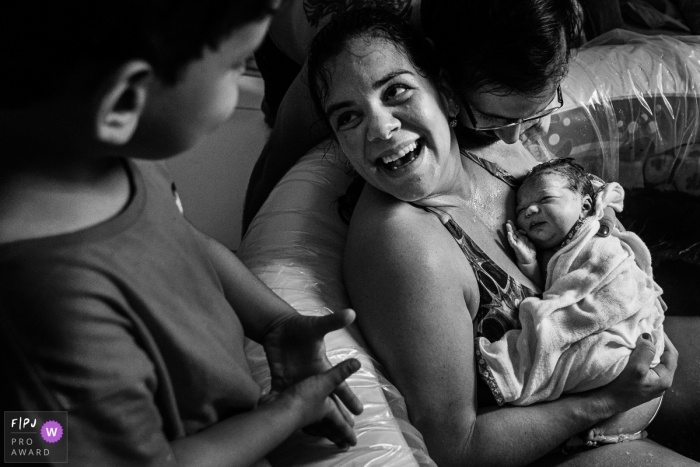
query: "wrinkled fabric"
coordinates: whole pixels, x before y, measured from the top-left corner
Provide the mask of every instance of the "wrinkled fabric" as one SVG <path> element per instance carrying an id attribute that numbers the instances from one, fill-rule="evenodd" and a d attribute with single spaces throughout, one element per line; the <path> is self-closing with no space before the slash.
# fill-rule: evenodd
<path id="1" fill-rule="evenodd" d="M 651 258 L 646 247 L 636 234 L 614 230 L 609 237 L 596 237 L 600 221 L 591 218 L 572 241 L 553 256 L 547 267 L 547 278 L 543 298 L 526 298 L 520 305 L 521 329 L 509 331 L 501 340 L 492 343 L 479 338 L 480 357 L 486 362 L 493 378 L 504 401 L 517 405 L 528 405 L 541 401 L 554 400 L 566 392 L 580 392 L 601 386 L 613 380 L 624 368 L 639 336 L 644 332 L 652 334 L 657 352 L 651 365 L 657 365 L 664 346 L 663 326 L 665 306 L 660 298 L 662 291 L 652 278 Z"/>

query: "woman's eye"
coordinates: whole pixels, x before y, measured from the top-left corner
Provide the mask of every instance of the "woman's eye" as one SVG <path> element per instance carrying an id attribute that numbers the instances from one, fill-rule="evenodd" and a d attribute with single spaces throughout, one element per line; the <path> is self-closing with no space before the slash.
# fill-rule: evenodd
<path id="1" fill-rule="evenodd" d="M 346 112 L 339 115 L 336 119 L 336 125 L 338 129 L 347 129 L 352 127 L 354 122 L 356 123 L 358 116 L 354 113 L 350 112 Z"/>
<path id="2" fill-rule="evenodd" d="M 402 85 L 394 85 L 387 90 L 384 97 L 388 100 L 394 100 L 400 98 L 406 97 L 409 90 L 408 86 Z"/>

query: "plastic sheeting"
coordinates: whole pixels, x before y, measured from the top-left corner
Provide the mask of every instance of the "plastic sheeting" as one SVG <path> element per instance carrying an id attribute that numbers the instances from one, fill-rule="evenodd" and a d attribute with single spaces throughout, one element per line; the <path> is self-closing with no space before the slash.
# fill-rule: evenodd
<path id="1" fill-rule="evenodd" d="M 565 106 L 553 115 L 550 131 L 544 139 L 526 143 L 533 153 L 540 158 L 547 154 L 575 157 L 590 171 L 609 181 L 619 181 L 628 191 L 627 207 L 630 203 L 630 190 L 652 190 L 651 198 L 681 206 L 700 195 L 700 143 L 698 139 L 698 87 L 700 83 L 700 37 L 682 37 L 642 36 L 618 31 L 598 38 L 573 58 L 569 75 L 562 85 Z M 351 179 L 345 165 L 329 150 L 317 148 L 301 159 L 279 183 L 251 225 L 239 249 L 239 255 L 245 264 L 279 295 L 303 314 L 323 314 L 347 307 L 349 303 L 342 280 L 341 264 L 347 229 L 337 213 L 337 199 L 345 190 Z M 371 357 L 356 325 L 327 335 L 326 342 L 329 357 L 334 364 L 351 356 L 361 360 L 362 369 L 347 380 L 364 405 L 364 413 L 355 419 L 359 445 L 342 452 L 328 441 L 297 433 L 268 457 L 272 464 L 283 466 L 433 466 L 420 433 L 409 424 L 404 400 L 396 388 L 384 378 L 379 364 Z M 254 377 L 265 389 L 269 390 L 269 370 L 261 347 L 249 341 L 247 348 Z M 691 227 L 690 238 L 700 215 L 683 222 Z M 668 201 L 661 194 L 669 191 L 679 199 Z"/>
<path id="2" fill-rule="evenodd" d="M 342 258 L 347 228 L 338 215 L 336 199 L 344 192 L 351 179 L 344 164 L 336 161 L 336 156 L 320 148 L 301 159 L 280 182 L 252 223 L 238 251 L 239 256 L 246 265 L 280 296 L 303 314 L 325 314 L 350 306 L 342 280 Z M 370 355 L 355 324 L 326 336 L 326 346 L 330 362 L 335 364 L 349 357 L 357 358 L 363 367 L 346 381 L 363 403 L 364 412 L 355 418 L 355 429 L 359 445 L 343 452 L 328 441 L 298 432 L 267 457 L 273 466 L 378 466 L 395 467 L 435 465 L 428 455 L 421 435 L 408 421 L 404 399 L 395 387 L 386 380 L 378 364 Z M 262 348 L 249 340 L 246 349 L 254 378 L 268 392 L 270 384 L 269 371 Z"/>
<path id="3" fill-rule="evenodd" d="M 590 42 L 572 58 L 568 77 L 561 83 L 565 106 L 553 114 L 549 133 L 542 139 L 529 141 L 525 144 L 537 158 L 546 158 L 548 153 L 561 157 L 573 156 L 590 172 L 597 174 L 607 181 L 618 181 L 627 191 L 625 212 L 620 216 L 626 227 L 638 233 L 648 245 L 655 259 L 670 258 L 683 260 L 700 265 L 700 36 L 646 36 L 623 30 L 615 30 Z"/>

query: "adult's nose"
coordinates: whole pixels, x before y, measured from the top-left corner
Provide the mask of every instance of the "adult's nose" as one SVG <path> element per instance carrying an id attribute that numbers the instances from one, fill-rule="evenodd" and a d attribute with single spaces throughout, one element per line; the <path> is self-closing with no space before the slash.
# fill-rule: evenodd
<path id="1" fill-rule="evenodd" d="M 518 124 L 509 127 L 497 130 L 494 130 L 494 133 L 503 141 L 508 144 L 516 143 L 519 139 L 522 124 Z"/>
<path id="2" fill-rule="evenodd" d="M 395 131 L 400 128 L 400 121 L 387 109 L 376 109 L 370 117 L 369 128 L 367 137 L 370 142 L 377 139 L 384 140 L 390 139 Z"/>

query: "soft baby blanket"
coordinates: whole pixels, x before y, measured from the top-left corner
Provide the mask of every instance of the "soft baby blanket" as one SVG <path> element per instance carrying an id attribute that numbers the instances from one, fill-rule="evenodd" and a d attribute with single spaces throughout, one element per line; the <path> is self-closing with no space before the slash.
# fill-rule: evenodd
<path id="1" fill-rule="evenodd" d="M 500 404 L 507 402 L 517 405 L 527 405 L 540 401 L 557 399 L 563 392 L 579 392 L 601 386 L 613 380 L 624 368 L 640 334 L 646 332 L 652 334 L 656 347 L 656 354 L 652 366 L 657 365 L 664 346 L 662 323 L 666 306 L 660 298 L 662 290 L 653 280 L 649 250 L 635 233 L 615 230 L 607 237 L 598 237 L 599 221 L 592 216 L 581 228 L 573 240 L 554 255 L 547 266 L 547 278 L 543 298 L 527 298 L 520 304 L 519 313 L 522 329 L 508 331 L 502 339 L 492 343 L 482 337 L 477 339 L 478 366 Z"/>

